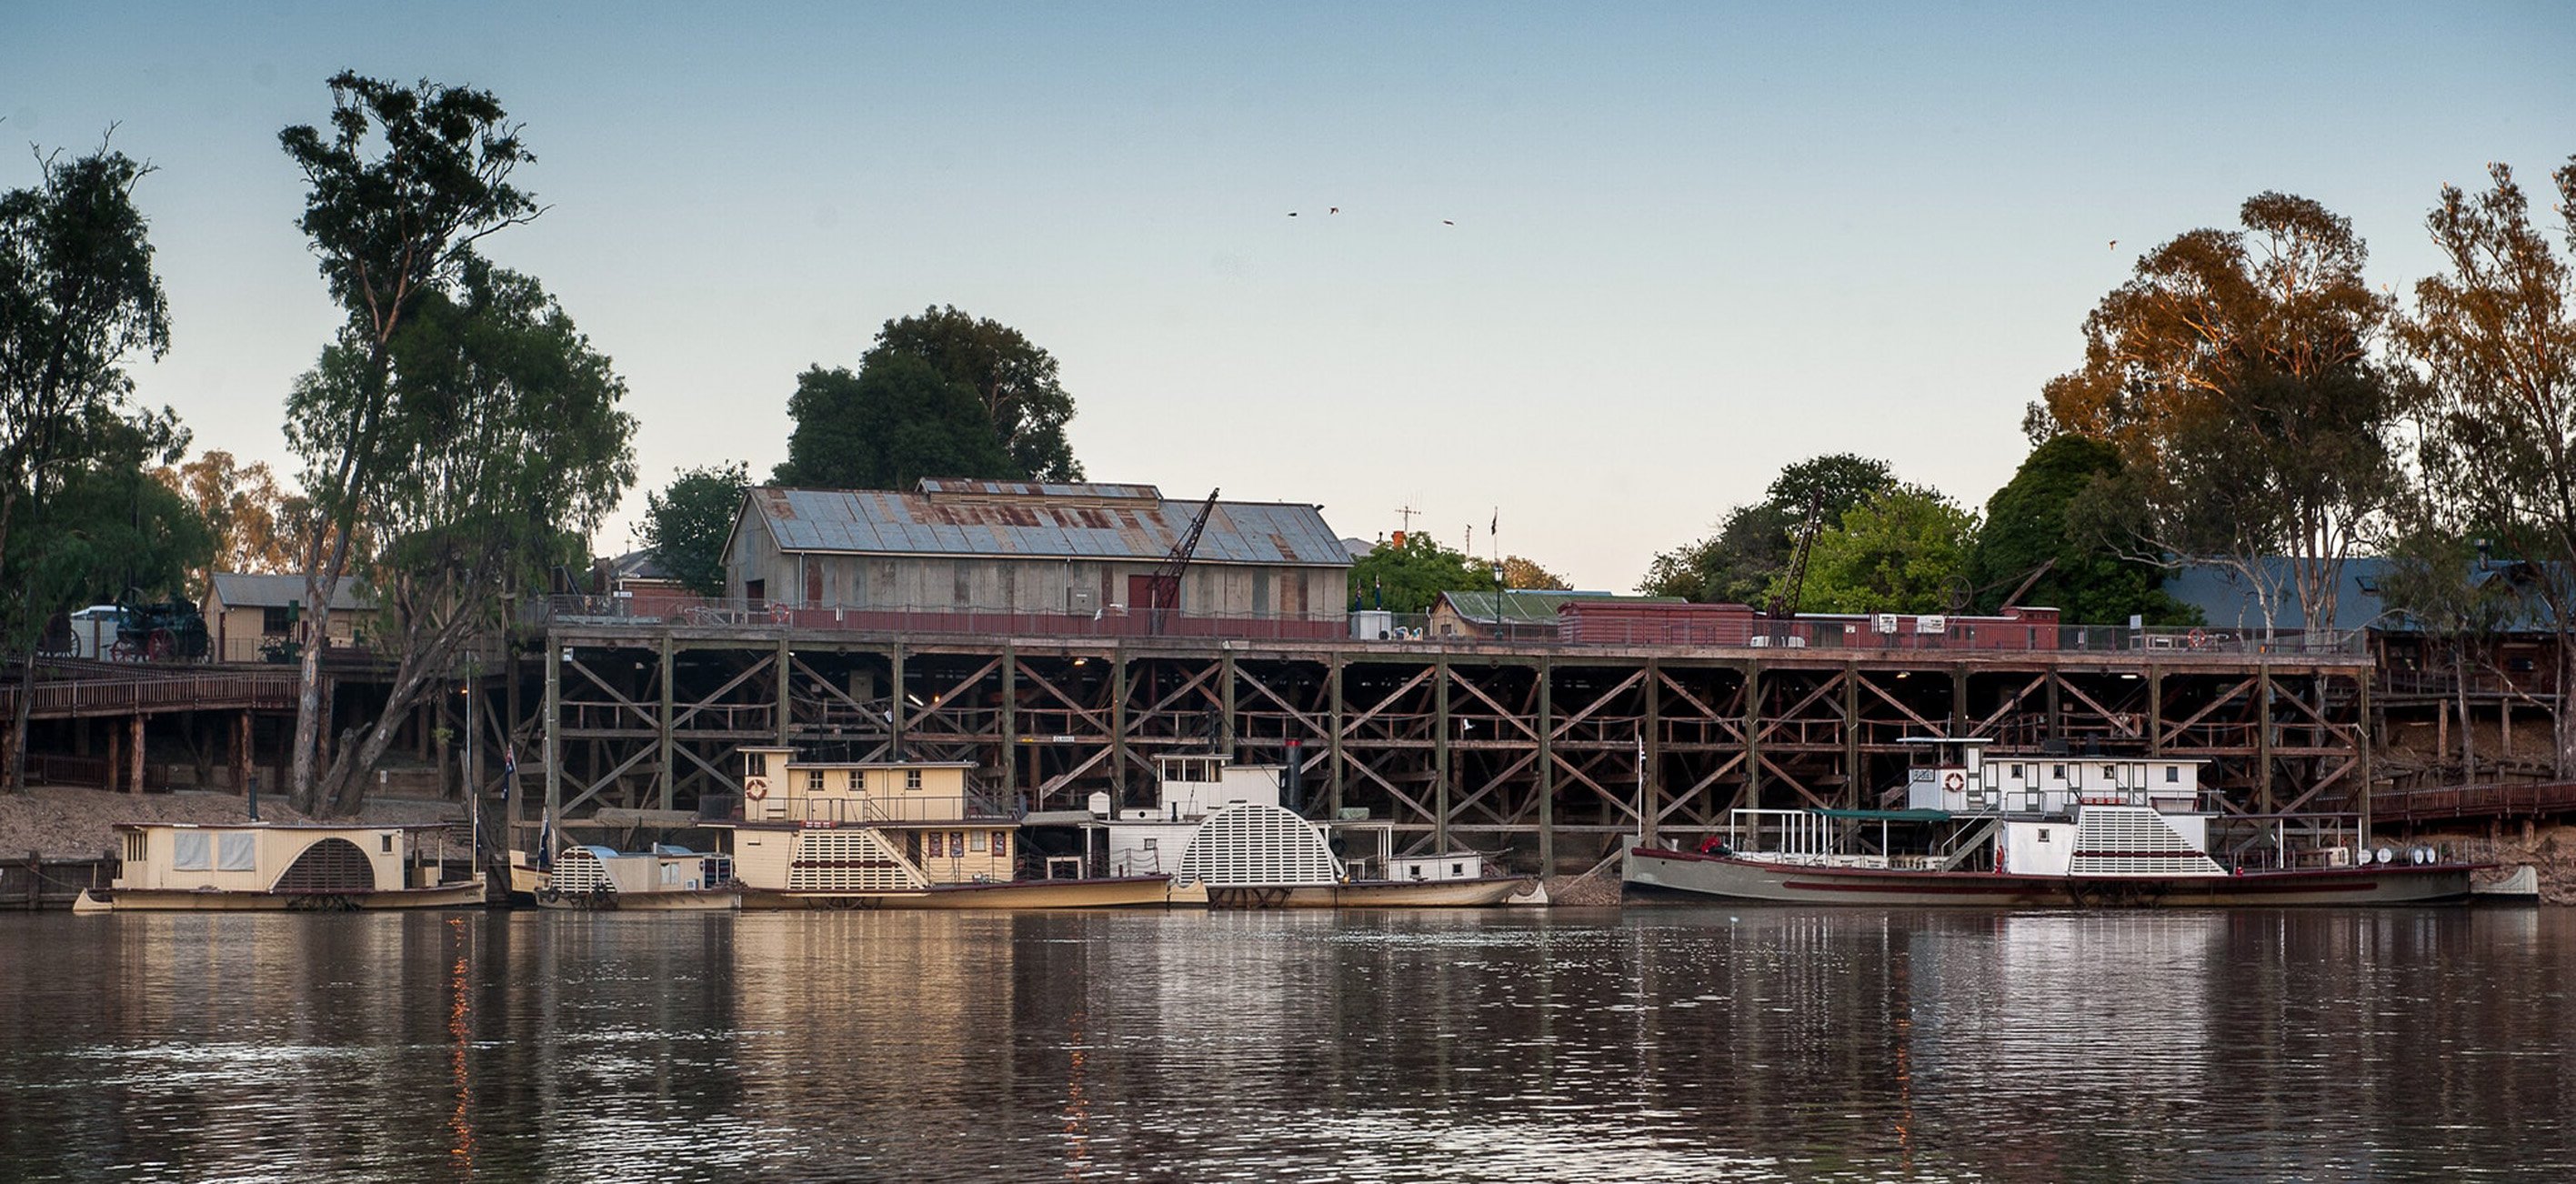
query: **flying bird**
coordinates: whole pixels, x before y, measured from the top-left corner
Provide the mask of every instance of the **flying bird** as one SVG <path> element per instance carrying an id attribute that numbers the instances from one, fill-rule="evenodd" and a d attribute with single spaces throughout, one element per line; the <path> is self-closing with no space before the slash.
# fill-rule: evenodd
<path id="1" fill-rule="evenodd" d="M 1452 226 L 1456 224 L 1453 220 L 1443 219 L 1443 225 Z"/>
<path id="2" fill-rule="evenodd" d="M 1287 216 L 1293 218 L 1299 216 L 1297 212 L 1293 211 L 1290 211 Z"/>
<path id="3" fill-rule="evenodd" d="M 1332 214 L 1337 215 L 1339 211 L 1338 207 L 1330 207 L 1328 210 L 1328 214 Z"/>
<path id="4" fill-rule="evenodd" d="M 2109 240 L 2109 247 L 2112 249 L 2116 249 L 2117 243 L 2117 239 Z"/>

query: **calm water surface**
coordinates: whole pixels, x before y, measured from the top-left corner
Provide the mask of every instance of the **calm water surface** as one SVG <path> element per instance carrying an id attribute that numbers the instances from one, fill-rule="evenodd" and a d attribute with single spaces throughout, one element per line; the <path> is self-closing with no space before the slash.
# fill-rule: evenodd
<path id="1" fill-rule="evenodd" d="M 2568 1055 L 2576 910 L 2036 913 L 1805 911 L 1714 906 L 1602 912 L 581 915 L 0 917 L 0 1180 L 709 1179 L 2213 1180 L 2576 1179 L 2576 1074 Z"/>

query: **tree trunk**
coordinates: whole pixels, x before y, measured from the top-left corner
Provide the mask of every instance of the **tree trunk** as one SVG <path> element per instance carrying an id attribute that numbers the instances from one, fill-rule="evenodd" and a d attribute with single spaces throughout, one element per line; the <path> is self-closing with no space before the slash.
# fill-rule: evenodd
<path id="1" fill-rule="evenodd" d="M 2467 685 L 2468 665 L 2466 657 L 2466 641 L 2463 639 L 2454 643 L 2455 694 L 2461 726 L 2463 766 L 2462 784 L 2476 783 L 2476 759 Z"/>
<path id="2" fill-rule="evenodd" d="M 2576 634 L 2562 627 L 2556 640 L 2560 656 L 2555 714 L 2556 774 L 2559 779 L 2576 779 L 2576 711 L 2571 711 L 2569 699 L 2571 688 L 2576 688 L 2576 643 Z"/>
<path id="3" fill-rule="evenodd" d="M 299 668 L 297 719 L 291 753 L 290 802 L 299 811 L 312 815 L 322 799 L 315 784 L 315 760 L 322 731 L 327 724 L 328 705 L 322 701 L 320 662 L 328 641 L 332 598 L 326 589 L 335 591 L 347 559 L 347 538 L 354 525 L 342 525 L 333 540 L 317 538 L 308 552 L 306 571 L 306 635 Z"/>
<path id="4" fill-rule="evenodd" d="M 7 786 L 11 793 L 26 793 L 27 735 L 31 714 L 36 665 L 35 648 L 31 645 L 23 658 L 18 683 L 18 694 L 12 710 L 9 730 Z"/>

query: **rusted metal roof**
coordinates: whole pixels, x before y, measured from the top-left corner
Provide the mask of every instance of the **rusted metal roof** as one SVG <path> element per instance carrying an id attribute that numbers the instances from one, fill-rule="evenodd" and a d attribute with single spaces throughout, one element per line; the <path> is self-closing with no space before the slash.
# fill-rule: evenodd
<path id="1" fill-rule="evenodd" d="M 1160 560 L 1187 529 L 1202 503 L 1163 499 L 1154 486 L 925 480 L 918 492 L 755 487 L 747 495 L 781 551 L 875 554 L 938 554 L 1010 557 Z M 1219 501 L 1215 506 L 1193 556 L 1195 562 L 1348 567 L 1350 555 L 1313 505 Z"/>

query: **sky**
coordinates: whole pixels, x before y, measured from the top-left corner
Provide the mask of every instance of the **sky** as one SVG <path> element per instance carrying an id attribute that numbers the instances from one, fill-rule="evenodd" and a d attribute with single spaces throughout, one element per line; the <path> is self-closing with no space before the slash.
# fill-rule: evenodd
<path id="1" fill-rule="evenodd" d="M 1408 521 L 1449 545 L 1528 556 L 1586 589 L 1631 590 L 1657 552 L 1688 544 L 1795 460 L 1850 450 L 1979 507 L 2027 454 L 2021 416 L 2046 379 L 2079 363 L 2083 317 L 2151 245 L 2198 226 L 2232 226 L 2239 203 L 2264 189 L 2304 194 L 2349 217 L 2372 248 L 2371 277 L 2402 290 L 2438 267 L 2421 225 L 2442 184 L 2480 185 L 2487 161 L 2511 162 L 2529 185 L 2576 151 L 2576 6 L 2559 3 L 2105 5 L 1353 4 L 76 4 L 0 0 L 0 190 L 35 183 L 35 149 L 113 146 L 156 166 L 139 190 L 174 322 L 169 354 L 133 365 L 139 399 L 176 409 L 199 443 L 294 472 L 280 429 L 284 395 L 338 320 L 295 222 L 304 191 L 276 133 L 326 118 L 335 71 L 491 90 L 538 157 L 516 176 L 549 210 L 486 241 L 487 255 L 541 280 L 627 381 L 641 481 L 593 545 L 626 551 L 646 494 L 686 467 L 745 460 L 757 477 L 785 458 L 788 394 L 808 366 L 854 366 L 884 321 L 944 304 L 1012 326 L 1056 357 L 1079 410 L 1068 435 L 1091 479 L 1158 484 L 1169 497 L 1315 502 L 1339 534 L 1374 540 Z"/>

